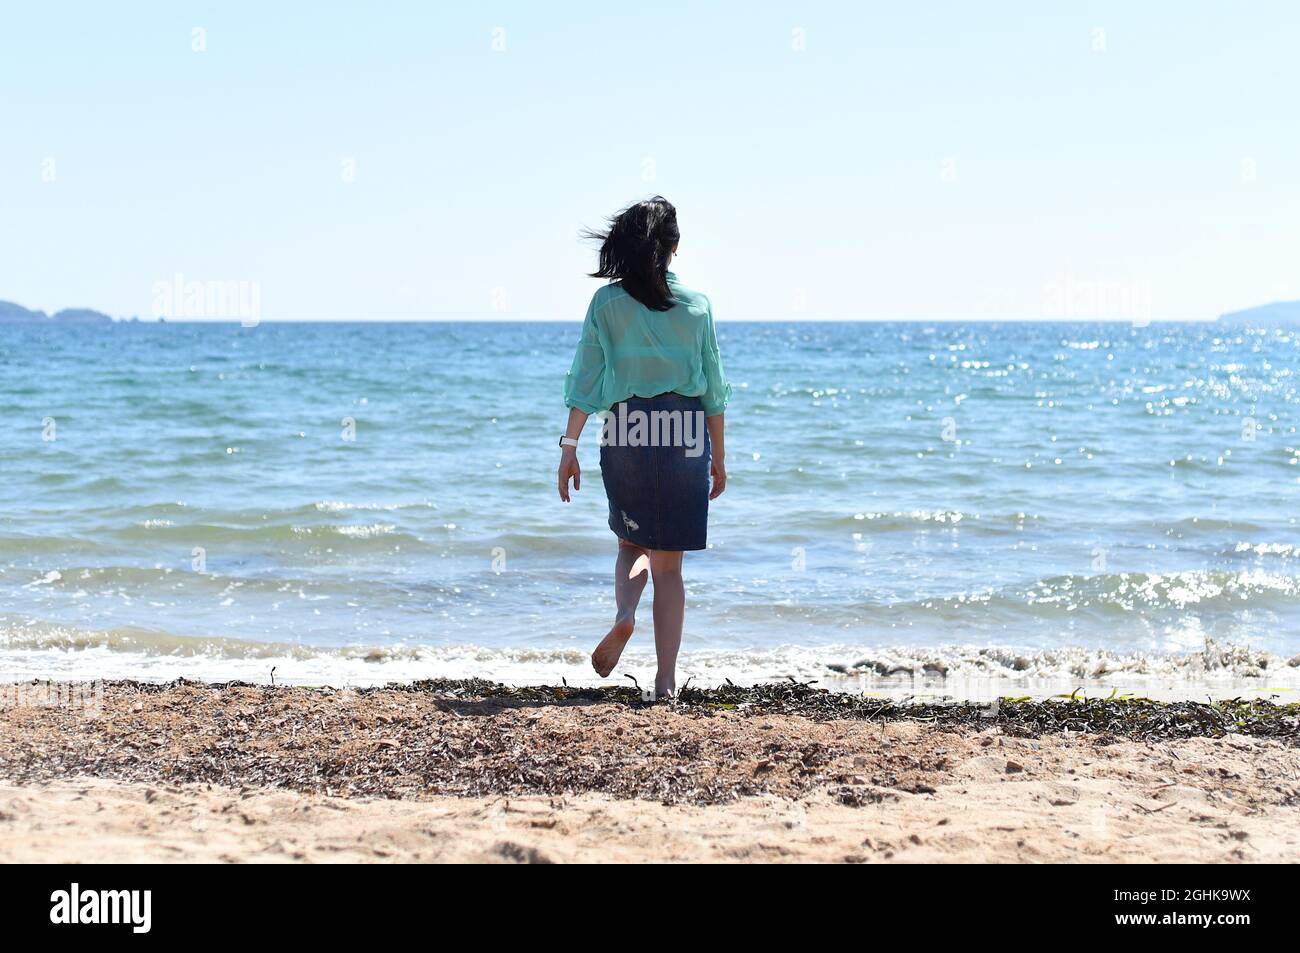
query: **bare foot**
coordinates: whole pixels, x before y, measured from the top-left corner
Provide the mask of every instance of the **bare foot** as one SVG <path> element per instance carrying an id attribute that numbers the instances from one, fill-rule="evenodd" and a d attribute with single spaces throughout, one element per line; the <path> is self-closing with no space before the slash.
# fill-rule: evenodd
<path id="1" fill-rule="evenodd" d="M 593 668 L 603 678 L 608 676 L 616 665 L 633 631 L 634 623 L 632 619 L 618 619 L 609 632 L 594 650 L 591 657 Z"/>
<path id="2" fill-rule="evenodd" d="M 675 697 L 676 693 L 675 683 L 660 683 L 657 679 L 655 687 L 655 701 L 666 700 Z"/>

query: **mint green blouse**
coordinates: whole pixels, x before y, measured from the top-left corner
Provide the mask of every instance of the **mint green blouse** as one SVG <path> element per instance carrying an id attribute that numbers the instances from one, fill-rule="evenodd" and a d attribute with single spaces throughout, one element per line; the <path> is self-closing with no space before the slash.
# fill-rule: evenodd
<path id="1" fill-rule="evenodd" d="M 585 318 L 581 339 L 564 387 L 565 405 L 589 413 L 601 412 L 632 396 L 650 397 L 674 391 L 685 396 L 699 396 L 706 417 L 723 413 L 732 393 L 721 364 L 710 302 L 705 295 L 683 287 L 671 271 L 666 280 L 677 304 L 666 312 L 654 311 L 637 301 L 616 283 L 603 286 L 595 292 Z"/>

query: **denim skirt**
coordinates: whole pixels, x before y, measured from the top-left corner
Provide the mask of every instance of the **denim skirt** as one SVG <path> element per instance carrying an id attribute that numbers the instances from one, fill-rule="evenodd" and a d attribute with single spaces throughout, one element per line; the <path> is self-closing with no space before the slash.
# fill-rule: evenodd
<path id="1" fill-rule="evenodd" d="M 706 548 L 710 474 L 710 442 L 700 399 L 670 392 L 648 398 L 632 397 L 613 406 L 605 415 L 601 433 L 600 464 L 609 507 L 609 527 L 619 537 L 647 549 L 670 551 L 702 550 Z"/>

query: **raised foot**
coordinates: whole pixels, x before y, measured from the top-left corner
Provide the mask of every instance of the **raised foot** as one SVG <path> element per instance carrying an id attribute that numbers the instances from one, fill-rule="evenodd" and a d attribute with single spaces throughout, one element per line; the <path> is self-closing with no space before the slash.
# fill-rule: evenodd
<path id="1" fill-rule="evenodd" d="M 608 677 L 619 660 L 628 640 L 633 632 L 634 624 L 632 619 L 619 619 L 594 650 L 591 657 L 593 667 L 600 677 Z"/>

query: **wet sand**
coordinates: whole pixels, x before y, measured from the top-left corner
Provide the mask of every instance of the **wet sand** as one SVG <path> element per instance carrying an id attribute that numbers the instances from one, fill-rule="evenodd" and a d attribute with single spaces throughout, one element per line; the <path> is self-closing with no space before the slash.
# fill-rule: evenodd
<path id="1" fill-rule="evenodd" d="M 1113 731 L 1035 731 L 1026 716 L 944 723 L 916 718 L 838 717 L 834 696 L 818 696 L 804 707 L 720 702 L 651 706 L 584 692 L 495 697 L 490 689 L 341 691 L 184 683 L 165 687 L 113 682 L 93 708 L 12 703 L 0 711 L 0 861 L 479 861 L 1190 862 L 1286 861 L 1300 859 L 1300 754 L 1293 716 L 1285 712 L 1250 735 L 1226 733 L 1204 719 L 1183 719 L 1202 735 L 1166 737 L 1168 726 L 1155 725 L 1145 737 L 1124 737 Z"/>

